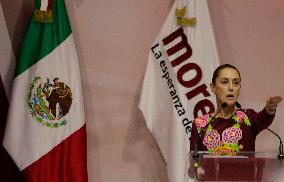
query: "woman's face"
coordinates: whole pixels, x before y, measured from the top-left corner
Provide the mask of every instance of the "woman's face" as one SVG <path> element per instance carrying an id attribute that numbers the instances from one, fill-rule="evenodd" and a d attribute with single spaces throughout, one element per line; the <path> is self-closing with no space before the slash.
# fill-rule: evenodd
<path id="1" fill-rule="evenodd" d="M 237 100 L 238 98 L 241 86 L 241 80 L 237 70 L 236 70 L 232 68 L 225 68 L 221 70 L 220 71 L 214 83 L 211 84 L 211 88 L 212 92 L 216 95 L 217 103 L 219 105 L 226 102 L 228 105 L 229 106 L 233 106 Z"/>

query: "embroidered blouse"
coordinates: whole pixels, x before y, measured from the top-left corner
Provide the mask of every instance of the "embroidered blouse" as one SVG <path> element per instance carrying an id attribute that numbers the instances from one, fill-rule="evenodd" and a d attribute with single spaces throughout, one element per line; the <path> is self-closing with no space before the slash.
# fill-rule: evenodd
<path id="1" fill-rule="evenodd" d="M 271 124 L 273 120 L 275 115 L 270 115 L 266 113 L 265 109 L 264 109 L 258 113 L 251 109 L 248 109 L 244 111 L 238 110 L 234 113 L 232 117 L 227 119 L 221 118 L 216 118 L 211 122 L 212 117 L 208 114 L 201 117 L 195 119 L 192 128 L 190 143 L 190 150 L 213 151 L 226 151 L 230 152 L 249 151 L 255 151 L 255 140 L 257 135 L 263 130 Z"/>

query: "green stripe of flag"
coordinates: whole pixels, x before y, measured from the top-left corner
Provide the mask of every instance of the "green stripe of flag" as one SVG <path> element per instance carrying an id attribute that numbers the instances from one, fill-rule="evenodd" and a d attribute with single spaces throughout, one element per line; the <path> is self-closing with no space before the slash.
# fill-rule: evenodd
<path id="1" fill-rule="evenodd" d="M 16 69 L 15 76 L 17 76 L 22 73 L 34 64 L 40 60 L 51 52 L 67 38 L 72 32 L 70 24 L 68 18 L 67 11 L 65 5 L 64 0 L 53 0 L 52 8 L 53 18 L 53 23 L 41 23 L 30 21 L 30 23 L 25 36 L 21 49 Z M 35 7 L 39 5 L 40 0 L 36 0 Z"/>

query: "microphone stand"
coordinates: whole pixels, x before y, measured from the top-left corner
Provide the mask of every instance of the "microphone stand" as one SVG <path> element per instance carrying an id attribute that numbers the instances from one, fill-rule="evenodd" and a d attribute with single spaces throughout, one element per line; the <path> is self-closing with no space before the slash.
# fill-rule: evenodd
<path id="1" fill-rule="evenodd" d="M 269 131 L 273 134 L 278 138 L 280 142 L 279 149 L 279 155 L 278 153 L 277 157 L 280 161 L 283 160 L 284 160 L 284 156 L 283 143 L 281 137 L 276 133 L 272 130 L 267 127 L 264 128 Z M 244 112 L 244 110 L 242 108 L 240 103 L 236 102 L 235 105 L 237 108 Z M 258 124 L 263 126 L 263 124 L 261 123 L 256 123 Z"/>
<path id="2" fill-rule="evenodd" d="M 192 155 L 193 161 L 194 162 L 193 167 L 197 169 L 199 167 L 198 162 L 199 156 L 197 148 L 198 148 L 196 143 L 195 142 L 195 147 L 194 151 Z"/>
<path id="3" fill-rule="evenodd" d="M 280 141 L 279 149 L 279 153 L 277 157 L 278 157 L 279 160 L 284 160 L 284 156 L 283 145 L 282 141 Z"/>

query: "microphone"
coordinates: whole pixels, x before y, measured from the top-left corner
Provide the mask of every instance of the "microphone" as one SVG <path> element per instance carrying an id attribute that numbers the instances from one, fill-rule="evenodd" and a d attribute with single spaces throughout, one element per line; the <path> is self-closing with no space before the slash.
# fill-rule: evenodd
<path id="1" fill-rule="evenodd" d="M 197 168 L 198 168 L 198 163 L 197 163 L 199 156 L 198 152 L 197 152 L 200 147 L 199 144 L 199 142 L 197 142 L 197 145 L 195 142 L 195 147 L 194 151 L 192 155 L 194 162 L 194 167 Z M 226 108 L 228 104 L 226 102 L 221 104 L 221 109 L 217 111 L 217 112 L 206 125 L 201 131 L 201 133 L 202 133 L 207 129 L 209 124 L 213 122 L 216 117 L 221 111 L 222 109 Z"/>
<path id="2" fill-rule="evenodd" d="M 267 127 L 264 128 L 273 134 L 278 138 L 280 142 L 279 149 L 279 154 L 277 156 L 279 160 L 284 160 L 284 154 L 283 143 L 281 137 L 276 133 L 272 130 Z M 240 110 L 244 112 L 245 112 L 242 108 L 241 104 L 237 102 L 235 102 L 235 106 Z M 265 126 L 261 123 L 256 123 L 263 126 L 263 127 Z"/>
<path id="3" fill-rule="evenodd" d="M 236 101 L 235 104 L 236 107 L 240 110 L 244 112 L 245 112 L 242 108 L 242 107 L 240 103 Z"/>

